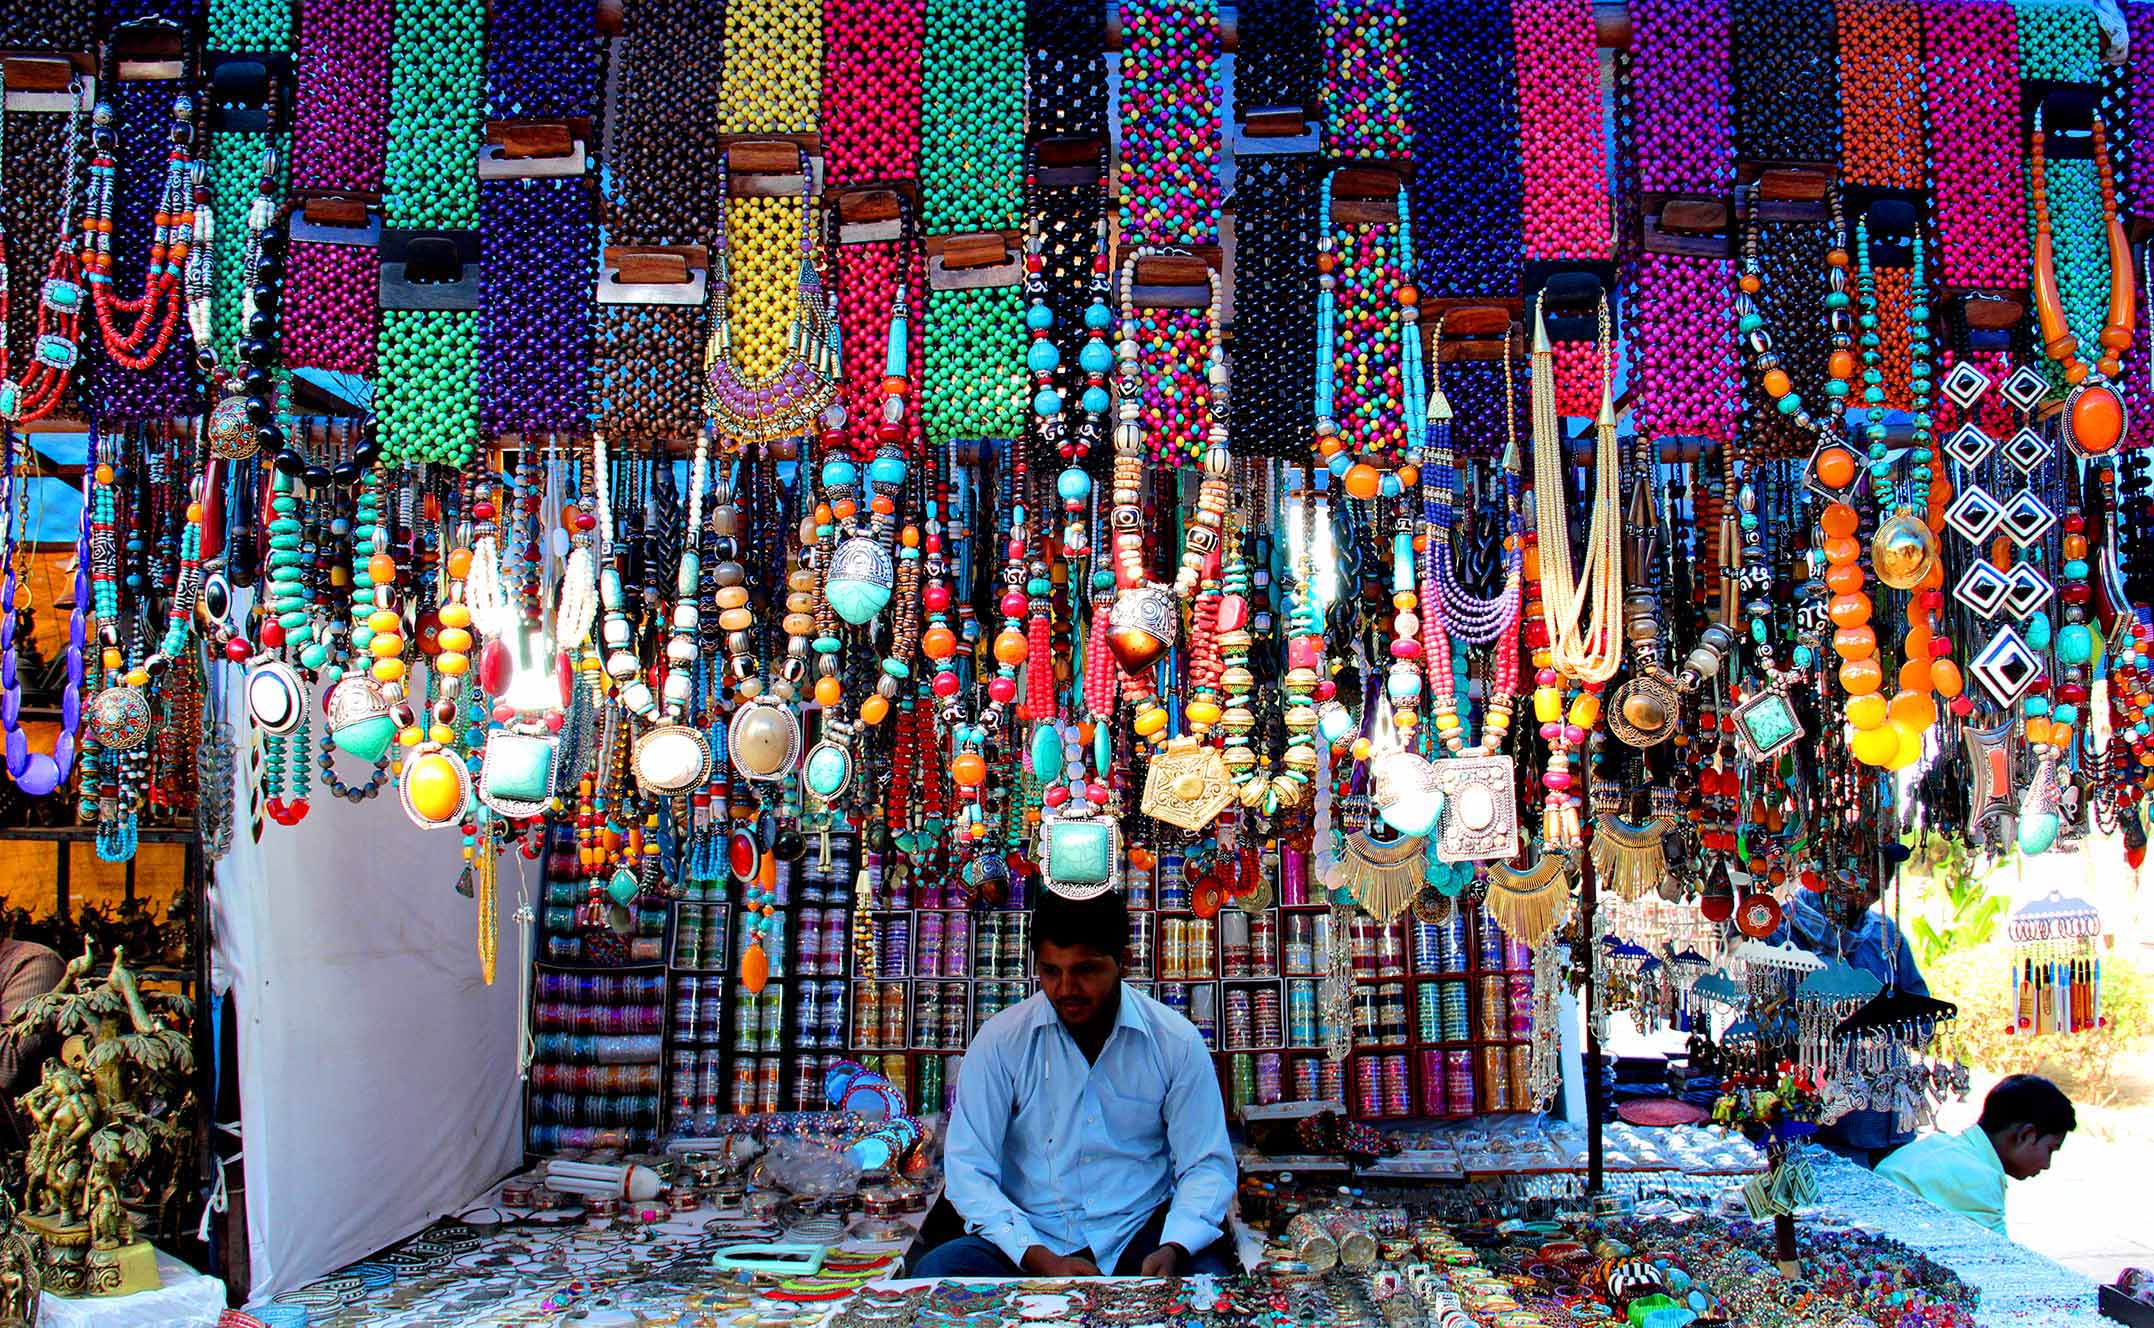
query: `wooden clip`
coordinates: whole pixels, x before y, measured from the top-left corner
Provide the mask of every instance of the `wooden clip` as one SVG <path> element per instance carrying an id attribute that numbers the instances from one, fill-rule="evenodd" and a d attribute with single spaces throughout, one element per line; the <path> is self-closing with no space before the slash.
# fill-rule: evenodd
<path id="1" fill-rule="evenodd" d="M 502 158 L 512 160 L 565 157 L 575 151 L 576 139 L 568 122 L 555 120 L 488 121 L 485 128 L 486 142 L 500 146 Z"/>
<path id="2" fill-rule="evenodd" d="M 565 178 L 584 174 L 588 164 L 586 145 L 590 132 L 588 119 L 487 121 L 477 161 L 477 172 L 480 179 L 542 178 Z"/>
<path id="3" fill-rule="evenodd" d="M 4 80 L 10 95 L 17 90 L 31 92 L 67 92 L 77 71 L 73 63 L 63 56 L 11 55 L 4 60 Z"/>
<path id="4" fill-rule="evenodd" d="M 1729 209 L 1724 201 L 1708 198 L 1672 198 L 1662 207 L 1659 219 L 1661 228 L 1670 233 L 1688 235 L 1707 235 L 1725 231 L 1729 223 Z"/>
<path id="5" fill-rule="evenodd" d="M 117 77 L 121 81 L 168 81 L 182 79 L 186 73 L 186 50 L 184 34 L 176 24 L 163 21 L 136 21 L 116 28 L 110 39 Z"/>
<path id="6" fill-rule="evenodd" d="M 1298 137 L 1309 133 L 1308 117 L 1304 108 L 1296 106 L 1252 108 L 1242 120 L 1241 125 L 1244 136 L 1252 138 L 1277 138 Z"/>
<path id="7" fill-rule="evenodd" d="M 1738 184 L 1752 186 L 1751 209 L 1759 220 L 1825 220 L 1829 213 L 1827 198 L 1839 178 L 1837 166 L 1828 162 L 1761 160 L 1737 162 Z"/>
<path id="8" fill-rule="evenodd" d="M 1763 171 L 1759 177 L 1759 197 L 1764 200 L 1778 202 L 1823 202 L 1832 183 L 1831 173 L 1799 168 L 1774 168 Z"/>
<path id="9" fill-rule="evenodd" d="M 2026 292 L 1984 291 L 1969 291 L 1960 296 L 1963 320 L 1970 329 L 2008 332 L 2017 327 L 2027 313 Z"/>
<path id="10" fill-rule="evenodd" d="M 1426 299 L 1422 302 L 1420 324 L 1427 349 L 1433 352 L 1439 363 L 1501 360 L 1508 340 L 1511 355 L 1522 364 L 1526 355 L 1523 328 L 1519 322 L 1521 302 L 1462 299 Z M 1441 324 L 1441 340 L 1436 331 Z"/>
<path id="11" fill-rule="evenodd" d="M 602 271 L 597 293 L 600 304 L 701 305 L 707 284 L 708 254 L 704 246 L 607 246 L 602 252 Z"/>
<path id="12" fill-rule="evenodd" d="M 964 271 L 993 267 L 1007 262 L 1011 256 L 1010 247 L 1004 235 L 997 231 L 944 237 L 939 253 L 943 267 L 947 270 Z"/>
<path id="13" fill-rule="evenodd" d="M 481 250 L 479 233 L 473 230 L 424 230 L 393 228 L 382 233 L 379 271 L 379 307 L 384 309 L 470 311 L 478 308 Z"/>
<path id="14" fill-rule="evenodd" d="M 987 231 L 927 236 L 925 244 L 927 254 L 926 275 L 930 290 L 971 289 L 1017 285 L 1023 280 L 1022 239 L 1016 232 Z"/>
<path id="15" fill-rule="evenodd" d="M 71 88 L 72 80 L 79 76 L 83 84 L 82 102 L 85 107 L 94 105 L 96 98 L 95 60 L 86 53 L 12 54 L 4 62 L 5 110 L 17 112 L 73 112 L 76 104 Z"/>
<path id="16" fill-rule="evenodd" d="M 378 195 L 323 192 L 314 194 L 302 194 L 290 220 L 290 237 L 297 241 L 358 247 L 375 247 L 380 243 L 382 227 Z"/>
<path id="17" fill-rule="evenodd" d="M 756 138 L 742 138 L 727 144 L 726 151 L 728 169 L 735 174 L 799 176 L 805 149 L 798 143 L 784 139 Z"/>

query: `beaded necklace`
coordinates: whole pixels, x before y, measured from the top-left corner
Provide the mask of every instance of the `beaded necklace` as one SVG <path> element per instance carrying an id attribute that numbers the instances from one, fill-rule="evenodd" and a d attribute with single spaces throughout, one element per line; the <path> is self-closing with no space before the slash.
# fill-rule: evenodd
<path id="1" fill-rule="evenodd" d="M 800 199 L 793 311 L 781 357 L 773 368 L 756 371 L 745 363 L 749 347 L 737 346 L 732 315 L 735 255 L 729 247 L 727 227 L 722 219 L 713 253 L 715 294 L 710 341 L 706 352 L 709 391 L 705 407 L 728 448 L 791 436 L 805 430 L 834 398 L 842 358 L 834 303 L 827 293 L 817 266 L 812 198 L 806 185 Z M 741 275 L 741 286 L 749 286 L 749 276 Z"/>
<path id="2" fill-rule="evenodd" d="M 1737 210 L 1744 227 L 1742 267 L 1736 300 L 1737 330 L 1751 354 L 1752 367 L 1760 374 L 1760 382 L 1778 417 L 1817 439 L 1810 465 L 1814 477 L 1830 490 L 1841 490 L 1855 482 L 1855 458 L 1841 442 L 1841 423 L 1848 408 L 1848 395 L 1856 370 L 1851 299 L 1847 291 L 1847 235 L 1838 192 L 1828 194 L 1833 239 L 1822 264 L 1828 287 L 1823 303 L 1829 351 L 1823 418 L 1813 413 L 1797 390 L 1759 304 L 1768 289 L 1761 258 L 1765 248 L 1757 221 L 1756 187 L 1737 192 Z"/>
<path id="3" fill-rule="evenodd" d="M 112 289 L 115 276 L 114 226 L 120 170 L 119 113 L 113 100 L 100 100 L 92 118 L 92 156 L 84 205 L 82 267 L 107 355 L 117 364 L 141 373 L 155 365 L 181 329 L 185 295 L 180 274 L 195 241 L 195 105 L 192 96 L 182 91 L 172 102 L 173 127 L 140 296 L 122 297 Z M 122 330 L 121 319 L 132 314 L 133 324 Z"/>
<path id="4" fill-rule="evenodd" d="M 1024 7 L 1015 0 L 926 0 L 920 171 L 924 226 L 931 233 L 1012 229 L 1020 223 L 1024 167 Z"/>
<path id="5" fill-rule="evenodd" d="M 1514 405 L 1511 400 L 1510 339 L 1507 329 L 1504 341 L 1505 416 L 1511 436 L 1503 461 L 1505 526 L 1502 591 L 1490 599 L 1474 595 L 1459 582 L 1454 540 L 1458 470 L 1450 442 L 1453 414 L 1441 384 L 1441 355 L 1431 382 L 1430 434 L 1422 453 L 1422 521 L 1428 532 L 1422 557 L 1420 626 L 1429 635 L 1424 654 L 1436 738 L 1452 755 L 1492 755 L 1500 750 L 1507 732 L 1518 681 L 1518 640 L 1524 560 Z M 1482 740 L 1476 745 L 1458 713 L 1462 695 L 1455 685 L 1451 657 L 1453 640 L 1463 645 L 1494 645 L 1496 670 L 1485 695 L 1487 710 Z M 1440 349 L 1444 321 L 1439 317 L 1434 344 Z"/>
<path id="6" fill-rule="evenodd" d="M 1319 197 L 1317 356 L 1315 379 L 1316 447 L 1320 458 L 1351 499 L 1398 498 L 1418 481 L 1417 467 L 1405 460 L 1407 448 L 1425 436 L 1427 403 L 1412 385 L 1423 382 L 1418 290 L 1411 282 L 1413 246 L 1409 203 L 1403 186 L 1396 189 L 1397 225 L 1396 254 L 1384 241 L 1379 226 L 1363 225 L 1335 237 L 1333 223 L 1335 172 L 1327 177 Z M 1397 345 L 1399 372 L 1370 381 L 1362 373 L 1345 381 L 1346 399 L 1340 400 L 1339 359 L 1382 361 L 1391 342 Z M 1403 423 L 1395 426 L 1387 417 L 1392 401 L 1403 403 Z M 1342 333 L 1339 289 L 1344 284 L 1349 299 Z M 1365 338 L 1376 343 L 1373 353 L 1361 346 Z"/>
<path id="7" fill-rule="evenodd" d="M 2124 439 L 2127 423 L 2123 399 L 2114 382 L 2133 339 L 2136 315 L 2132 258 L 2119 213 L 2105 125 L 2097 116 L 2092 131 L 2110 270 L 2108 313 L 2097 339 L 2102 354 L 2091 366 L 2080 359 L 2059 283 L 2056 244 L 2052 234 L 2049 178 L 2045 152 L 2046 134 L 2039 112 L 2034 125 L 2030 175 L 2035 217 L 2034 262 L 2034 295 L 2046 355 L 2058 365 L 2067 384 L 2065 437 L 2081 457 L 2097 457 L 2111 452 Z"/>
<path id="8" fill-rule="evenodd" d="M 1403 0 L 1321 0 L 1317 16 L 1321 47 L 1328 55 L 1318 87 L 1325 157 L 1409 160 L 1413 157 L 1411 82 L 1406 74 L 1408 17 Z"/>
<path id="9" fill-rule="evenodd" d="M 13 323 L 10 317 L 18 291 L 8 261 L 6 238 L 13 228 L 0 223 L 0 277 L 0 421 L 14 426 L 46 417 L 62 405 L 80 360 L 79 336 L 84 292 L 74 236 L 76 178 L 84 115 L 82 80 L 70 80 L 74 109 L 65 122 L 66 140 L 55 215 L 53 251 L 37 289 L 35 332 L 31 361 L 19 379 L 12 374 Z M 6 114 L 0 114 L 0 166 L 6 163 Z M 11 174 L 7 180 L 12 198 L 16 180 Z M 0 79 L 0 98 L 5 98 L 4 79 Z"/>
<path id="10" fill-rule="evenodd" d="M 1074 427 L 1069 423 L 1067 381 L 1075 386 L 1055 339 L 1058 318 L 1050 276 L 1047 228 L 1051 223 L 1036 206 L 1028 218 L 1025 265 L 1026 325 L 1032 341 L 1026 355 L 1034 386 L 1032 409 L 1039 441 L 1065 463 L 1056 481 L 1056 493 L 1064 512 L 1063 553 L 1072 560 L 1088 558 L 1087 508 L 1093 485 L 1085 464 L 1092 451 L 1107 435 L 1107 417 L 1112 401 L 1107 382 L 1116 358 L 1108 336 L 1115 317 L 1110 301 L 1113 281 L 1105 203 L 1105 161 L 1100 162 L 1100 187 L 1090 191 L 1092 240 L 1090 256 L 1073 255 L 1069 261 L 1086 269 L 1081 319 L 1084 340 L 1075 357 L 1075 370 L 1083 376 L 1076 394 L 1081 415 Z"/>
<path id="11" fill-rule="evenodd" d="M 91 475 L 84 475 L 73 597 L 67 632 L 66 680 L 61 696 L 61 722 L 50 753 L 31 751 L 20 721 L 21 686 L 17 660 L 17 591 L 21 569 L 31 556 L 23 538 L 30 505 L 25 499 L 28 485 L 19 449 L 27 446 L 11 431 L 5 435 L 11 462 L 0 481 L 0 513 L 5 513 L 6 569 L 0 584 L 0 678 L 8 679 L 3 690 L 16 703 L 0 709 L 0 734 L 4 734 L 6 769 L 17 787 L 29 797 L 47 797 L 66 784 L 75 762 L 86 667 L 86 626 L 92 600 L 89 548 L 92 526 Z"/>

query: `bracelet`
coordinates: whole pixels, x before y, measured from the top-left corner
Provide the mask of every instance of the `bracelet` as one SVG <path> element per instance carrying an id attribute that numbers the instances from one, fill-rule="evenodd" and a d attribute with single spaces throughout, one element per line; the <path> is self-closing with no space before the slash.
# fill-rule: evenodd
<path id="1" fill-rule="evenodd" d="M 1837 62 L 1832 44 L 1833 0 L 1732 0 L 1731 17 L 1736 152 L 1741 158 L 1794 161 L 1832 161 L 1839 145 Z"/>
<path id="2" fill-rule="evenodd" d="M 1121 55 L 1121 241 L 1127 247 L 1207 245 L 1217 242 L 1221 192 L 1216 170 L 1221 141 L 1221 125 L 1213 73 L 1220 50 L 1218 0 L 1130 0 L 1121 7 L 1124 48 Z"/>
<path id="3" fill-rule="evenodd" d="M 1927 0 L 1922 16 L 1924 92 L 1931 142 L 1930 152 L 1939 281 L 1946 287 L 2023 288 L 2028 280 L 2028 231 L 2011 209 L 1999 203 L 2022 195 L 2025 148 L 2020 135 L 2016 21 L 2008 0 Z M 2154 36 L 2154 21 L 2146 21 L 2150 36 Z"/>
<path id="4" fill-rule="evenodd" d="M 1367 158 L 1406 160 L 1413 156 L 1410 115 L 1411 84 L 1405 69 L 1407 56 L 1406 13 L 1402 0 L 1321 0 L 1318 18 L 1322 46 L 1328 57 L 1318 84 L 1324 156 L 1336 159 Z"/>
<path id="5" fill-rule="evenodd" d="M 922 136 L 920 166 L 923 229 L 935 233 L 1014 229 L 1019 223 L 1022 204 L 1024 128 L 1024 26 L 1022 9 L 1011 0 L 928 0 L 923 48 Z"/>
<path id="6" fill-rule="evenodd" d="M 818 128 L 821 82 L 823 30 L 821 0 L 733 0 L 724 7 L 724 42 L 721 69 L 720 121 L 727 132 L 737 134 L 814 133 Z"/>
<path id="7" fill-rule="evenodd" d="M 825 32 L 821 140 L 826 181 L 845 183 L 915 178 L 921 151 L 923 0 L 824 0 L 823 28 Z M 841 300 L 849 298 L 848 282 L 839 280 Z"/>
<path id="8" fill-rule="evenodd" d="M 1447 171 L 1417 171 L 1409 192 L 1413 212 L 1442 243 L 1423 245 L 1417 255 L 1416 279 L 1425 296 L 1517 298 L 1521 285 L 1519 152 L 1510 0 L 1408 0 L 1413 139 L 1423 160 L 1450 163 Z M 1473 188 L 1453 188 L 1447 181 L 1454 178 L 1474 181 Z"/>
<path id="9" fill-rule="evenodd" d="M 1635 0 L 1630 81 L 1639 187 L 1652 193 L 1724 196 L 1734 183 L 1728 0 Z M 1727 297 L 1734 275 L 1731 260 L 1643 251 L 1634 266 L 1632 366 L 1637 429 L 1647 438 L 1681 434 L 1725 441 L 1732 432 L 1740 394 L 1733 305 Z"/>
<path id="10" fill-rule="evenodd" d="M 2092 160 L 2052 160 L 2047 161 L 2046 184 L 2054 238 L 2054 271 L 2067 320 L 2076 327 L 2100 327 L 2105 320 L 2110 278 L 2096 165 Z M 2019 42 L 2019 62 L 2021 79 L 2092 84 L 2100 79 L 2100 27 L 2092 9 L 2045 0 L 2014 0 Z M 2043 366 L 2054 382 L 2062 382 L 2062 368 L 2045 358 Z M 2034 204 L 2030 194 L 2025 205 L 2030 231 L 2033 225 Z"/>
<path id="11" fill-rule="evenodd" d="M 1841 0 L 1837 11 L 1841 77 L 1842 177 L 1849 183 L 1909 190 L 1921 187 L 1924 173 L 1921 108 L 1918 96 L 1922 70 L 1920 15 L 1913 0 Z"/>
<path id="12" fill-rule="evenodd" d="M 1601 110 L 1599 59 L 1591 0 L 1514 0 L 1512 18 L 1518 94 L 1523 207 L 1521 230 L 1527 259 L 1608 258 L 1614 251 Z"/>
<path id="13" fill-rule="evenodd" d="M 1037 137 L 1104 138 L 1108 132 L 1106 62 L 1100 38 L 1105 26 L 1104 6 L 1097 0 L 1026 0 L 1024 41 L 1026 52 L 1026 123 Z M 1237 75 L 1247 74 L 1247 45 Z"/>
<path id="14" fill-rule="evenodd" d="M 1316 355 L 1316 269 L 1306 260 L 1316 244 L 1317 161 L 1312 155 L 1250 156 L 1239 161 L 1235 190 L 1237 228 L 1235 397 L 1237 406 L 1234 436 L 1236 454 L 1299 460 L 1308 454 L 1308 421 L 1314 418 L 1314 380 L 1308 369 Z"/>

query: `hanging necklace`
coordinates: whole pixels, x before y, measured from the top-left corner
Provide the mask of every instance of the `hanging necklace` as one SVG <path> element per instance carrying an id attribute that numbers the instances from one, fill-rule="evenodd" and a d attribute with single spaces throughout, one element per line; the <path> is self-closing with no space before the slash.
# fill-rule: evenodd
<path id="1" fill-rule="evenodd" d="M 717 578 L 721 628 L 726 631 L 730 657 L 728 672 L 738 704 L 727 730 L 726 750 L 736 772 L 749 781 L 766 782 L 785 779 L 800 755 L 802 736 L 798 714 L 792 703 L 797 695 L 796 671 L 804 670 L 806 661 L 790 652 L 784 665 L 766 682 L 754 648 L 754 617 L 748 606 L 747 571 L 738 559 L 741 545 L 733 533 L 741 527 L 742 512 L 736 501 L 734 484 L 730 479 L 714 487 L 713 500 L 719 511 L 718 566 L 713 570 Z M 767 513 L 774 525 L 783 526 L 777 503 Z M 752 468 L 758 462 L 748 459 L 739 464 Z M 789 601 L 787 619 L 796 617 Z M 804 626 L 812 631 L 812 616 Z"/>
<path id="2" fill-rule="evenodd" d="M 2102 353 L 2091 367 L 2078 356 L 2079 342 L 2071 331 L 2057 281 L 2046 171 L 2046 132 L 2039 108 L 2034 123 L 2030 172 L 2036 220 L 2033 256 L 2034 294 L 2045 353 L 2061 366 L 2067 384 L 2065 437 L 2081 457 L 2104 456 L 2116 448 L 2128 427 L 2124 401 L 2115 383 L 2135 332 L 2135 294 L 2131 252 L 2119 217 L 2114 175 L 2104 123 L 2097 114 L 2092 123 L 2093 151 L 2097 167 L 2111 275 L 2110 298 L 2106 321 L 2097 338 Z"/>
<path id="3" fill-rule="evenodd" d="M 1616 425 L 1610 386 L 1611 348 L 1609 310 L 1604 296 L 1599 306 L 1599 343 L 1603 389 L 1596 419 L 1595 490 L 1583 570 L 1575 570 L 1567 512 L 1568 471 L 1555 401 L 1553 350 L 1546 330 L 1543 303 L 1536 301 L 1532 370 L 1532 423 L 1535 453 L 1534 504 L 1540 555 L 1543 561 L 1542 597 L 1553 667 L 1563 677 L 1590 684 L 1603 683 L 1614 674 L 1622 658 L 1622 529 Z M 1580 620 L 1590 607 L 1590 616 L 1581 630 Z"/>
<path id="4" fill-rule="evenodd" d="M 0 510 L 6 533 L 6 570 L 0 588 L 0 678 L 14 705 L 0 707 L 0 731 L 4 731 L 7 771 L 19 789 L 33 798 L 50 795 L 65 783 L 73 767 L 82 709 L 82 694 L 86 665 L 86 626 L 91 601 L 89 544 L 91 527 L 90 474 L 84 476 L 73 606 L 68 620 L 67 679 L 61 699 L 61 723 L 50 754 L 31 751 L 19 720 L 21 684 L 18 672 L 16 599 L 20 566 L 29 556 L 23 538 L 28 507 L 23 456 L 17 454 L 0 480 Z M 10 449 L 25 447 L 12 433 L 7 436 Z"/>
<path id="5" fill-rule="evenodd" d="M 1348 398 L 1342 407 L 1337 367 L 1340 337 L 1340 285 L 1365 301 L 1387 282 L 1393 295 L 1374 311 L 1350 306 L 1359 330 L 1380 343 L 1387 313 L 1394 322 L 1402 382 L 1423 382 L 1418 293 L 1410 278 L 1414 270 L 1410 214 L 1405 187 L 1396 188 L 1397 254 L 1386 256 L 1376 225 L 1362 226 L 1346 241 L 1333 235 L 1333 196 L 1338 170 L 1326 175 L 1319 198 L 1317 331 L 1318 337 L 1315 396 L 1317 453 L 1350 499 L 1397 498 L 1418 483 L 1417 467 L 1406 459 L 1406 448 L 1419 446 L 1425 437 L 1425 402 L 1418 388 L 1403 393 L 1404 430 L 1395 436 L 1383 417 L 1391 405 L 1380 372 L 1347 383 Z M 1356 360 L 1374 360 L 1381 344 L 1369 351 L 1355 350 Z"/>
<path id="6" fill-rule="evenodd" d="M 735 361 L 735 333 L 731 317 L 732 278 L 725 210 L 720 208 L 714 267 L 715 298 L 707 360 L 706 409 L 728 449 L 805 433 L 835 397 L 842 358 L 834 299 L 827 293 L 815 261 L 813 214 L 813 174 L 803 159 L 801 173 L 805 179 L 799 207 L 798 258 L 793 315 L 782 362 L 768 374 L 750 379 Z M 720 197 L 728 196 L 730 153 L 721 158 Z"/>
<path id="7" fill-rule="evenodd" d="M 670 635 L 665 647 L 666 674 L 655 697 L 631 643 L 632 631 L 621 608 L 622 589 L 607 548 L 612 538 L 612 515 L 607 484 L 607 461 L 603 434 L 593 433 L 592 468 L 600 547 L 596 558 L 606 566 L 599 579 L 599 599 L 605 613 L 601 630 L 608 653 L 605 670 L 621 686 L 618 694 L 625 709 L 651 725 L 633 744 L 631 770 L 644 792 L 666 796 L 688 792 L 708 781 L 712 764 L 711 748 L 702 730 L 685 722 L 695 677 L 701 565 L 696 539 L 701 527 L 709 444 L 709 430 L 699 430 L 690 467 L 686 523 L 675 579 Z M 645 607 L 655 618 L 659 605 L 648 601 Z M 731 607 L 731 599 L 721 591 L 720 604 Z M 744 603 L 746 588 L 733 587 Z"/>
<path id="8" fill-rule="evenodd" d="M 142 294 L 131 298 L 120 297 L 112 288 L 115 265 L 113 245 L 115 203 L 118 184 L 116 109 L 112 100 L 100 100 L 92 116 L 93 153 L 83 223 L 86 246 L 82 265 L 107 354 L 119 365 L 139 372 L 154 366 L 177 335 L 186 298 L 180 275 L 195 245 L 194 223 L 199 166 L 195 159 L 194 99 L 184 92 L 174 99 L 170 150 L 155 217 Z M 122 315 L 133 315 L 133 325 L 122 330 Z"/>
<path id="9" fill-rule="evenodd" d="M 1045 228 L 1039 208 L 1028 214 L 1025 265 L 1026 323 L 1032 342 L 1026 357 L 1035 388 L 1032 404 L 1040 441 L 1055 452 L 1065 465 L 1057 480 L 1057 495 L 1065 511 L 1064 556 L 1078 560 L 1090 554 L 1084 517 L 1093 482 L 1083 466 L 1092 451 L 1107 435 L 1107 417 L 1113 402 L 1108 380 L 1116 362 L 1110 337 L 1115 325 L 1111 300 L 1113 279 L 1106 214 L 1106 162 L 1100 161 L 1094 249 L 1089 265 L 1088 300 L 1083 315 L 1084 340 L 1075 363 L 1082 380 L 1077 403 L 1082 413 L 1074 426 L 1070 424 L 1061 350 L 1055 343 L 1055 312 L 1049 301 Z M 1036 160 L 1028 168 L 1028 176 L 1037 171 Z"/>
<path id="10" fill-rule="evenodd" d="M 0 282 L 0 420 L 14 425 L 43 418 L 58 407 L 80 362 L 80 325 L 85 294 L 74 237 L 78 158 L 84 121 L 83 82 L 78 76 L 70 84 L 73 106 L 53 250 L 42 285 L 31 362 L 20 380 L 13 378 L 7 336 L 10 325 L 10 283 Z M 5 272 L 8 263 L 5 228 L 0 226 L 0 272 Z M 0 160 L 4 160 L 5 142 L 0 138 Z M 4 79 L 0 79 L 0 98 L 5 96 Z"/>
<path id="11" fill-rule="evenodd" d="M 1810 463 L 1812 477 L 1832 491 L 1844 490 L 1856 478 L 1857 460 L 1845 444 L 1842 427 L 1857 369 L 1854 351 L 1852 298 L 1848 290 L 1850 256 L 1841 195 L 1836 187 L 1827 191 L 1831 241 L 1824 258 L 1827 286 L 1824 311 L 1829 350 L 1822 416 L 1796 390 L 1757 301 L 1765 289 L 1759 229 L 1758 184 L 1736 193 L 1738 214 L 1743 227 L 1742 269 L 1736 299 L 1739 333 L 1761 385 L 1779 415 L 1817 439 Z"/>

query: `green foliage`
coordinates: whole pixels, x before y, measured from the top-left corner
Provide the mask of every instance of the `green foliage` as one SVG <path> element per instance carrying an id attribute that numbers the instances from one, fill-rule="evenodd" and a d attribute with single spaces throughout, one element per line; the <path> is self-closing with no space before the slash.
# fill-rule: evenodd
<path id="1" fill-rule="evenodd" d="M 1951 1053 L 1970 1065 L 1996 1074 L 2033 1073 L 2052 1079 L 2078 1104 L 2095 1107 L 2111 1106 L 2124 1086 L 2123 1063 L 2140 1049 L 2154 1026 L 2150 1008 L 2150 977 L 2117 952 L 2102 955 L 2102 1027 L 2083 1032 L 2035 1036 L 2019 1031 L 2011 1004 L 2010 949 L 1998 945 L 1950 954 L 1934 965 L 1925 964 L 1925 975 L 1933 995 L 1956 1002 L 1961 1014 L 1946 1030 Z"/>
<path id="2" fill-rule="evenodd" d="M 1929 893 L 1942 897 L 1947 917 L 1941 929 L 1925 914 L 1910 918 L 1905 929 L 1919 965 L 1925 972 L 1949 956 L 1986 947 L 1996 936 L 1999 924 L 2005 918 L 2010 901 L 2003 894 L 1991 894 L 1986 883 L 1988 877 L 2009 858 L 1982 864 L 1958 835 L 1935 835 L 1916 845 L 1918 857 L 1928 868 Z"/>

